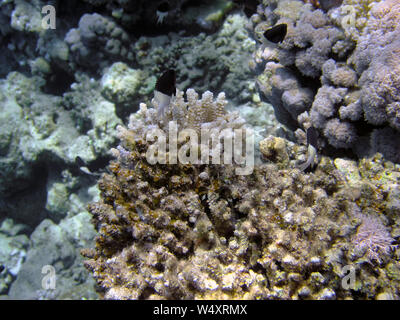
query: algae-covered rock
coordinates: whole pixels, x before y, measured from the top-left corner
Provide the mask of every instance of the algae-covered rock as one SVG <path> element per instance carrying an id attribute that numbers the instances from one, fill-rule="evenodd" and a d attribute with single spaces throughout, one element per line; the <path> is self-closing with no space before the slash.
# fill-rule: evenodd
<path id="1" fill-rule="evenodd" d="M 23 110 L 19 104 L 12 98 L 12 93 L 7 90 L 8 85 L 6 81 L 2 80 L 0 83 L 1 91 L 5 93 L 0 95 L 1 99 L 0 108 L 0 150 L 1 154 L 0 161 L 0 194 L 9 194 L 24 188 L 31 182 L 31 177 L 32 169 L 24 157 L 21 149 L 20 148 L 20 142 L 23 137 L 29 134 L 29 127 L 23 117 Z M 19 184 L 15 184 L 14 181 L 19 181 Z"/>
<path id="2" fill-rule="evenodd" d="M 360 171 L 359 173 L 357 162 L 355 161 L 338 158 L 337 157 L 334 161 L 335 166 L 346 179 L 350 186 L 355 187 L 356 187 L 360 186 L 361 180 Z"/>
<path id="3" fill-rule="evenodd" d="M 183 37 L 178 34 L 172 33 L 155 37 L 141 37 L 135 44 L 135 52 L 139 67 L 145 75 L 145 79 L 156 76 L 160 76 L 164 69 L 173 68 L 177 71 L 177 81 L 181 90 L 192 88 L 200 92 L 210 91 L 215 92 L 224 91 L 229 99 L 237 104 L 250 102 L 256 91 L 255 83 L 252 79 L 250 67 L 247 65 L 255 46 L 255 41 L 249 37 L 244 29 L 247 19 L 239 13 L 232 13 L 226 17 L 217 32 L 210 34 L 202 33 L 192 37 Z M 142 95 L 138 102 L 150 102 L 151 98 Z M 193 13 L 197 15 L 197 10 Z"/>
<path id="4" fill-rule="evenodd" d="M 116 62 L 111 67 L 106 70 L 101 80 L 101 91 L 104 97 L 115 104 L 117 108 L 117 112 L 120 114 L 128 114 L 134 111 L 130 108 L 135 105 L 135 101 L 138 97 L 139 92 L 143 82 L 144 78 L 141 71 L 129 68 L 127 65 L 121 62 Z"/>
<path id="5" fill-rule="evenodd" d="M 10 299 L 67 299 L 96 298 L 97 296 L 93 289 L 93 283 L 89 275 L 82 267 L 82 259 L 79 255 L 80 248 L 84 247 L 93 242 L 94 232 L 93 227 L 89 224 L 90 216 L 86 211 L 74 216 L 63 220 L 57 225 L 46 219 L 38 226 L 31 236 L 31 240 L 32 244 L 27 253 L 25 261 L 22 265 L 16 279 L 12 284 L 9 293 Z M 42 269 L 46 266 L 50 266 L 54 268 L 56 277 L 55 288 L 49 288 L 43 287 L 43 279 L 48 273 L 47 269 Z"/>
<path id="6" fill-rule="evenodd" d="M 11 16 L 11 27 L 19 31 L 34 32 L 38 32 L 42 30 L 42 18 L 40 10 L 41 8 L 37 7 L 33 5 L 29 2 L 23 1 L 17 1 L 16 6 Z"/>
<path id="7" fill-rule="evenodd" d="M 0 275 L 0 294 L 7 294 L 10 285 L 20 271 L 21 267 L 25 260 L 27 251 L 29 244 L 29 240 L 27 236 L 19 233 L 25 231 L 23 226 L 14 224 L 13 219 L 7 219 L 3 221 L 0 230 L 0 268 L 1 266 Z"/>
<path id="8" fill-rule="evenodd" d="M 214 30 L 223 23 L 224 17 L 232 10 L 234 6 L 232 1 L 218 0 L 207 3 L 207 1 L 201 5 L 197 7 L 194 6 L 187 9 L 182 16 L 182 23 L 190 25 L 191 24 L 198 24 L 208 31 Z"/>
<path id="9" fill-rule="evenodd" d="M 58 221 L 65 216 L 69 209 L 71 203 L 79 207 L 83 205 L 68 198 L 65 188 L 60 185 L 59 166 L 76 166 L 75 162 L 78 157 L 87 163 L 106 156 L 116 137 L 115 127 L 122 122 L 115 113 L 115 105 L 101 97 L 97 82 L 93 83 L 89 78 L 84 78 L 76 85 L 71 93 L 61 97 L 48 94 L 41 92 L 43 82 L 40 77 L 28 77 L 18 72 L 11 72 L 7 78 L 0 81 L 1 92 L 0 97 L 0 200 L 5 202 L 1 208 L 2 212 L 8 216 L 27 224 L 34 229 L 50 211 L 53 221 Z M 50 188 L 54 182 L 57 188 Z M 86 123 L 81 128 L 78 123 Z M 19 196 L 23 196 L 24 201 L 20 201 Z M 46 180 L 51 176 L 50 183 Z M 48 184 L 50 189 L 45 190 Z"/>
<path id="10" fill-rule="evenodd" d="M 32 74 L 37 75 L 47 75 L 51 72 L 51 68 L 50 65 L 44 58 L 40 57 L 31 61 L 30 64 Z"/>
<path id="11" fill-rule="evenodd" d="M 278 163 L 281 168 L 287 167 L 289 160 L 289 156 L 286 147 L 286 143 L 284 139 L 277 137 L 270 136 L 260 142 L 260 149 L 261 153 L 265 156 L 265 158 L 274 162 Z"/>
<path id="12" fill-rule="evenodd" d="M 47 197 L 46 209 L 52 214 L 52 220 L 58 220 L 66 216 L 69 208 L 69 193 L 66 186 L 61 183 L 53 183 L 49 188 L 48 192 Z"/>

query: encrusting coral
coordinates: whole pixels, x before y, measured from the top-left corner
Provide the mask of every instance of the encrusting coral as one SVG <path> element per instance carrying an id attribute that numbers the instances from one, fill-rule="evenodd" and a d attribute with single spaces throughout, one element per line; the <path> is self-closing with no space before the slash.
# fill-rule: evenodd
<path id="1" fill-rule="evenodd" d="M 226 113 L 223 109 L 226 103 L 222 92 L 215 101 L 211 92 L 205 92 L 200 100 L 195 90 L 188 89 L 184 100 L 183 92 L 178 90 L 165 119 L 157 119 L 157 109 L 142 104 L 139 112 L 131 116 L 128 128 L 119 127 L 120 145 L 112 151 L 116 159 L 110 163 L 109 172 L 100 179 L 101 200 L 88 206 L 98 233 L 95 248 L 83 250 L 82 254 L 89 259 L 84 264 L 93 274 L 105 299 L 319 299 L 374 298 L 380 294 L 400 298 L 399 274 L 400 264 L 394 257 L 399 255 L 399 249 L 386 251 L 380 255 L 380 261 L 371 261 L 361 253 L 352 251 L 352 240 L 362 222 L 357 213 L 376 217 L 394 234 L 399 227 L 400 222 L 387 195 L 392 194 L 400 180 L 400 169 L 378 156 L 355 165 L 350 161 L 333 161 L 323 156 L 314 173 L 306 174 L 293 167 L 295 160 L 305 149 L 283 139 L 270 137 L 261 149 L 267 162 L 258 166 L 248 175 L 236 175 L 235 170 L 236 164 L 222 165 L 201 163 L 149 164 L 146 155 L 151 144 L 146 137 L 151 128 L 165 129 L 172 118 L 179 122 L 179 128 L 243 128 L 244 122 L 235 114 Z M 353 265 L 357 278 L 350 289 L 342 285 L 345 274 L 344 266 Z M 391 245 L 396 246 L 396 241 L 388 236 Z M 177 141 L 180 147 L 185 141 Z"/>

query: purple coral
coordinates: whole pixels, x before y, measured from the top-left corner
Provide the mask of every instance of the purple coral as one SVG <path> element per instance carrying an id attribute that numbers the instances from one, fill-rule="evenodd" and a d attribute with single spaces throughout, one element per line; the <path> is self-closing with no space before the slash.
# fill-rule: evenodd
<path id="1" fill-rule="evenodd" d="M 365 251 L 366 255 L 370 262 L 374 260 L 380 263 L 381 261 L 381 257 L 390 254 L 390 252 L 394 246 L 390 244 L 395 240 L 391 236 L 387 228 L 383 224 L 379 218 L 371 216 L 360 215 L 362 222 L 360 226 L 358 227 L 357 232 L 352 241 L 355 246 L 355 249 Z"/>
<path id="2" fill-rule="evenodd" d="M 288 29 L 284 41 L 275 47 L 269 47 L 264 44 L 255 52 L 254 58 L 255 70 L 262 71 L 262 75 L 258 77 L 259 87 L 262 92 L 261 98 L 266 100 L 273 105 L 277 120 L 293 131 L 300 127 L 304 128 L 311 124 L 318 130 L 321 143 L 337 149 L 350 149 L 360 158 L 378 151 L 391 162 L 399 162 L 400 156 L 399 142 L 400 138 L 400 42 L 400 0 L 383 0 L 371 6 L 370 10 L 362 11 L 357 19 L 365 26 L 357 25 L 353 31 L 343 30 L 339 27 L 341 16 L 340 11 L 345 8 L 345 4 L 334 13 L 312 8 L 310 4 L 302 4 L 295 0 L 289 0 L 285 2 L 298 6 L 298 15 L 288 15 L 285 10 L 267 3 L 260 4 L 257 18 L 253 20 L 253 31 L 258 36 L 268 26 L 278 23 L 287 23 Z"/>
<path id="3" fill-rule="evenodd" d="M 349 122 L 340 121 L 339 119 L 333 118 L 327 122 L 324 131 L 324 135 L 328 140 L 329 143 L 336 148 L 348 148 L 354 145 L 357 140 L 357 135 L 356 130 L 353 124 Z"/>

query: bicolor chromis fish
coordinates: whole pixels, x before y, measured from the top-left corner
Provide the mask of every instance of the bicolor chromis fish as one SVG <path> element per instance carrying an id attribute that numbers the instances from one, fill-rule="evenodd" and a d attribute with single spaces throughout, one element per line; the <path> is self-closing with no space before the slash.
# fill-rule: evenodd
<path id="1" fill-rule="evenodd" d="M 170 9 L 170 5 L 168 1 L 164 1 L 160 3 L 157 8 L 157 11 L 163 12 L 164 13 L 169 11 Z"/>
<path id="2" fill-rule="evenodd" d="M 320 8 L 324 10 L 326 12 L 332 8 L 334 8 L 340 6 L 343 2 L 343 0 L 320 0 L 315 2 L 318 2 Z"/>
<path id="3" fill-rule="evenodd" d="M 169 2 L 167 1 L 162 1 L 158 6 L 156 12 L 157 19 L 157 23 L 159 24 L 163 23 L 164 19 L 168 16 L 168 13 L 171 8 Z"/>
<path id="4" fill-rule="evenodd" d="M 316 131 L 314 127 L 309 127 L 306 132 L 307 138 L 308 154 L 306 162 L 297 166 L 302 171 L 306 170 L 309 166 L 313 167 L 314 166 L 314 162 L 316 157 L 318 148 L 317 135 Z"/>
<path id="5" fill-rule="evenodd" d="M 234 0 L 233 2 L 241 6 L 243 11 L 247 17 L 248 18 L 249 18 L 254 14 L 257 12 L 257 6 L 259 5 L 259 1 L 255 0 Z"/>
<path id="6" fill-rule="evenodd" d="M 175 70 L 171 69 L 164 72 L 158 79 L 156 83 L 154 94 L 154 98 L 157 102 L 158 106 L 158 111 L 157 109 L 159 119 L 163 119 L 167 110 L 168 110 L 172 98 L 176 92 L 176 74 Z"/>
<path id="7" fill-rule="evenodd" d="M 285 23 L 281 24 L 278 24 L 264 31 L 263 36 L 269 41 L 275 43 L 279 43 L 283 41 L 287 33 L 287 24 L 283 24 Z"/>

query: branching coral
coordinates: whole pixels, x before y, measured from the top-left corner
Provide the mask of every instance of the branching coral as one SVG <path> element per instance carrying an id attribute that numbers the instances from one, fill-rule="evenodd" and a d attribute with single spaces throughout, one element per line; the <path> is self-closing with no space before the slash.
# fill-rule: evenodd
<path id="1" fill-rule="evenodd" d="M 153 108 L 147 108 L 146 104 L 141 104 L 139 112 L 130 116 L 129 129 L 136 134 L 146 136 L 147 132 L 155 127 L 168 130 L 168 125 L 170 121 L 175 121 L 179 129 L 189 128 L 199 130 L 203 128 L 210 130 L 214 128 L 224 129 L 227 128 L 241 128 L 244 124 L 244 120 L 240 118 L 238 112 L 230 113 L 226 113 L 225 108 L 227 101 L 223 92 L 220 93 L 214 101 L 212 92 L 208 91 L 204 92 L 200 100 L 196 91 L 192 89 L 187 89 L 186 94 L 187 100 L 184 99 L 184 91 L 177 89 L 175 98 L 171 102 L 164 118 L 159 118 L 156 111 L 158 107 L 156 98 L 152 100 Z M 142 118 L 142 122 L 137 120 Z"/>
<path id="2" fill-rule="evenodd" d="M 395 246 L 391 245 L 394 241 L 387 229 L 377 217 L 361 215 L 360 217 L 362 221 L 361 225 L 358 227 L 357 232 L 353 239 L 353 244 L 355 245 L 355 249 L 364 251 L 366 255 L 370 262 L 376 261 L 381 262 L 383 257 L 385 257 L 389 255 L 391 251 Z"/>

